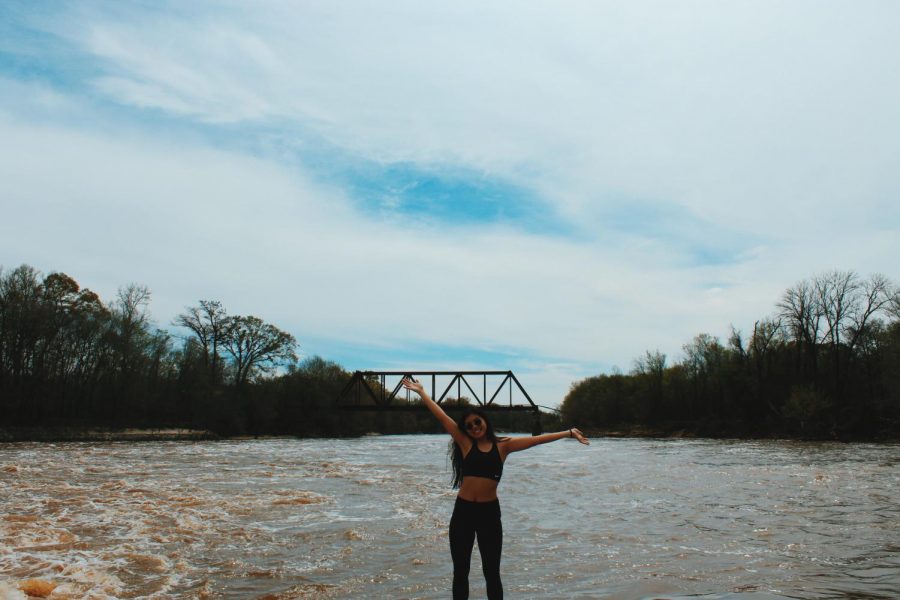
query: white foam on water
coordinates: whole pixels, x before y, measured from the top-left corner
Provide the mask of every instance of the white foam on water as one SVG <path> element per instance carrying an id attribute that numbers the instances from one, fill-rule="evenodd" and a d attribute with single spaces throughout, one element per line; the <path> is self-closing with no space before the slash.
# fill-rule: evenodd
<path id="1" fill-rule="evenodd" d="M 0 471 L 0 502 L 11 519 L 0 514 L 0 579 L 15 582 L 31 576 L 51 581 L 70 597 L 229 597 L 446 597 L 451 569 L 446 534 L 456 492 L 448 488 L 444 445 L 434 436 L 410 436 L 399 441 L 386 437 L 363 440 L 284 440 L 180 444 L 41 445 L 0 447 Z M 505 534 L 503 572 L 510 596 L 557 597 L 650 597 L 747 598 L 790 595 L 815 568 L 842 575 L 836 582 L 852 592 L 855 580 L 889 590 L 896 582 L 898 547 L 884 544 L 896 534 L 896 449 L 834 446 L 817 453 L 802 447 L 765 443 L 599 441 L 579 454 L 553 444 L 530 451 L 522 463 L 512 463 L 500 489 Z M 477 550 L 473 559 L 472 590 L 479 590 L 479 560 Z M 640 587 L 641 579 L 666 579 L 658 588 Z"/>
<path id="2" fill-rule="evenodd" d="M 0 600 L 27 600 L 27 596 L 22 592 L 13 583 L 7 582 L 0 582 Z"/>

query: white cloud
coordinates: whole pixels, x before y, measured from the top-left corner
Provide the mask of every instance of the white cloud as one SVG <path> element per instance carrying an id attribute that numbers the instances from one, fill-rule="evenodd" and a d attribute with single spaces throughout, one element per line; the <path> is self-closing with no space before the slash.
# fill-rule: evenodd
<path id="1" fill-rule="evenodd" d="M 110 299 L 116 287 L 135 280 L 155 290 L 154 314 L 165 325 L 185 306 L 203 298 L 220 298 L 233 313 L 256 313 L 291 330 L 302 341 L 305 335 L 353 341 L 517 348 L 532 354 L 577 362 L 616 362 L 637 352 L 649 340 L 641 312 L 647 310 L 662 318 L 670 312 L 649 294 L 657 284 L 684 297 L 691 282 L 675 271 L 635 268 L 625 252 L 494 228 L 441 229 L 414 223 L 369 222 L 352 211 L 339 190 L 321 188 L 302 175 L 253 159 L 207 148 L 187 147 L 121 135 L 118 139 L 78 131 L 21 124 L 0 118 L 0 132 L 7 142 L 0 151 L 0 192 L 4 198 L 3 263 L 9 267 L 24 261 L 45 270 L 64 270 Z"/>
<path id="2" fill-rule="evenodd" d="M 558 364 L 538 377 L 544 404 L 557 402 L 583 365 L 627 367 L 643 350 L 659 348 L 671 356 L 700 330 L 723 335 L 731 322 L 745 330 L 770 311 L 783 288 L 817 271 L 833 267 L 882 272 L 897 279 L 899 162 L 900 84 L 886 74 L 897 72 L 900 50 L 892 29 L 899 5 L 756 2 L 452 4 L 410 2 L 377 4 L 270 3 L 250 12 L 243 4 L 155 12 L 85 8 L 47 25 L 97 61 L 84 82 L 100 100 L 214 126 L 288 124 L 288 132 L 305 130 L 375 163 L 403 160 L 438 168 L 473 170 L 534 189 L 578 229 L 578 238 L 547 237 L 492 225 L 447 227 L 361 216 L 343 190 L 319 182 L 313 167 L 249 157 L 177 131 L 155 131 L 138 123 L 125 132 L 82 93 L 1 80 L 6 116 L 0 119 L 0 199 L 4 204 L 0 264 L 31 263 L 44 270 L 64 270 L 110 298 L 116 286 L 135 280 L 155 289 L 154 314 L 164 323 L 199 298 L 219 297 L 234 312 L 255 312 L 303 337 L 517 349 Z M 603 215 L 612 203 L 634 201 L 691 216 L 664 235 L 606 224 Z M 699 266 L 690 260 L 691 246 L 709 238 L 714 251 L 732 234 L 740 261 Z"/>
<path id="3" fill-rule="evenodd" d="M 316 129 L 330 140 L 376 160 L 405 160 L 462 165 L 523 179 L 575 218 L 584 218 L 611 193 L 675 203 L 719 221 L 786 233 L 794 228 L 780 222 L 808 216 L 824 205 L 844 223 L 872 218 L 872 212 L 844 208 L 861 200 L 883 209 L 877 198 L 897 193 L 895 140 L 900 132 L 900 84 L 885 74 L 896 71 L 900 46 L 889 24 L 900 10 L 896 5 L 877 3 L 849 10 L 839 3 L 721 2 L 600 4 L 596 3 L 531 3 L 527 5 L 396 2 L 388 4 L 267 4 L 262 11 L 217 8 L 189 15 L 142 14 L 125 18 L 92 14 L 87 25 L 74 20 L 65 31 L 112 72 L 94 81 L 102 92 L 127 105 L 152 107 L 213 122 L 288 119 Z M 776 222 L 762 215 L 777 208 L 786 218 Z"/>

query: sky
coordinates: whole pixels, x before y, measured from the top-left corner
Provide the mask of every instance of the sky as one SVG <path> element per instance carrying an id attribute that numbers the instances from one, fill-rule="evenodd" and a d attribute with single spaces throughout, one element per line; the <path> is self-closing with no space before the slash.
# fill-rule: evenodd
<path id="1" fill-rule="evenodd" d="M 65 272 L 109 302 L 121 286 L 136 282 L 152 289 L 151 314 L 161 328 L 200 299 L 219 299 L 231 314 L 253 314 L 297 336 L 300 356 L 318 355 L 352 369 L 512 370 L 538 404 L 557 406 L 574 381 L 617 369 L 627 372 L 646 350 L 664 352 L 670 364 L 682 358 L 682 346 L 700 332 L 727 338 L 732 326 L 748 335 L 756 320 L 771 315 L 783 290 L 826 269 L 850 269 L 900 280 L 900 3 L 893 1 L 600 1 L 438 2 L 422 0 L 171 2 L 39 2 L 9 0 L 0 6 L 0 266 Z"/>

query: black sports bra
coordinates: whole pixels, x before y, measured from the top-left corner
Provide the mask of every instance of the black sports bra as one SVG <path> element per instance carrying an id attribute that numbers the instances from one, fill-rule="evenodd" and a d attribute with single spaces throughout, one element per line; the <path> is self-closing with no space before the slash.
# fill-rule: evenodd
<path id="1" fill-rule="evenodd" d="M 470 450 L 463 460 L 462 467 L 462 477 L 471 476 L 484 477 L 497 482 L 501 480 L 503 465 L 497 444 L 494 441 L 492 447 L 488 452 L 481 452 L 478 447 L 477 443 L 474 441 Z"/>

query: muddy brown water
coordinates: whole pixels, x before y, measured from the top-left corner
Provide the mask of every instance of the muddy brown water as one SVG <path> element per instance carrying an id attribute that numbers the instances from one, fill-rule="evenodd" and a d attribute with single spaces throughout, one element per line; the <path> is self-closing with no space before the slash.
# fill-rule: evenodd
<path id="1" fill-rule="evenodd" d="M 10 443 L 0 445 L 0 591 L 7 594 L 22 580 L 36 577 L 59 585 L 50 598 L 448 598 L 451 569 L 446 531 L 455 494 L 450 488 L 445 436 L 371 436 L 352 440 L 292 440 L 113 443 Z M 599 439 L 587 447 L 565 440 L 510 456 L 499 491 L 504 525 L 502 576 L 507 597 L 514 598 L 900 598 L 900 449 L 898 445 L 682 440 Z M 471 575 L 472 598 L 485 597 L 476 550 Z"/>

